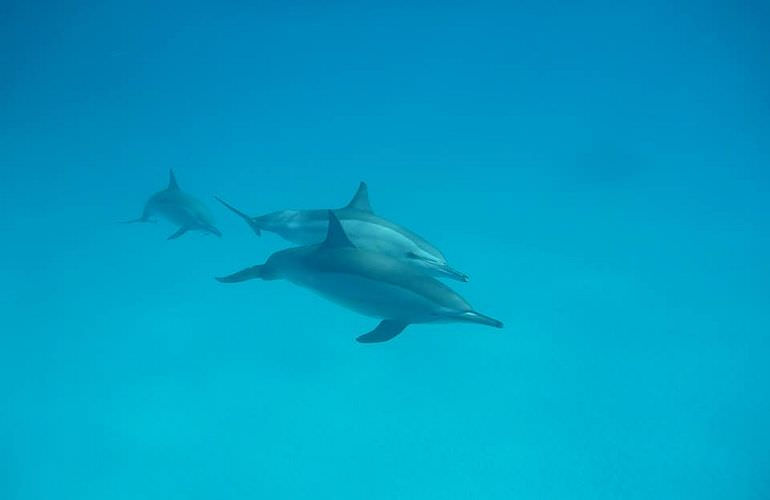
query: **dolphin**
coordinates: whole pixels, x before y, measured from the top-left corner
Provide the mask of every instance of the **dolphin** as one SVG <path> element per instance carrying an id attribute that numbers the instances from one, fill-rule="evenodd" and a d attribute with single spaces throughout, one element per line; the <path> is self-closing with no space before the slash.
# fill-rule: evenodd
<path id="1" fill-rule="evenodd" d="M 169 182 L 167 188 L 152 195 L 146 203 L 141 217 L 125 223 L 154 222 L 152 215 L 159 215 L 179 226 L 178 230 L 169 236 L 168 240 L 177 238 L 191 230 L 199 230 L 221 237 L 221 233 L 214 225 L 213 218 L 208 208 L 198 199 L 180 189 L 177 183 L 173 170 L 169 169 Z"/>
<path id="2" fill-rule="evenodd" d="M 412 323 L 447 322 L 472 322 L 502 328 L 502 322 L 477 312 L 459 295 L 440 281 L 389 255 L 358 248 L 346 234 L 340 221 L 333 211 L 327 211 L 329 220 L 326 240 L 319 244 L 290 248 L 272 254 L 264 264 L 246 268 L 228 276 L 216 278 L 219 282 L 232 283 L 255 279 L 272 280 L 285 279 L 299 286 L 311 289 L 325 298 L 358 312 L 382 320 L 374 330 L 357 337 L 357 341 L 364 343 L 382 342 L 392 339 Z"/>
<path id="3" fill-rule="evenodd" d="M 456 280 L 468 282 L 469 276 L 450 267 L 444 255 L 434 246 L 416 234 L 403 227 L 374 214 L 369 201 L 367 183 L 361 182 L 355 195 L 347 206 L 334 210 L 351 241 L 359 248 L 385 254 L 403 260 L 413 267 L 434 276 L 451 278 Z M 276 233 L 288 241 L 301 245 L 309 245 L 323 242 L 328 226 L 328 210 L 283 210 L 256 217 L 250 216 L 217 197 L 222 204 L 245 220 L 258 236 L 262 230 Z"/>

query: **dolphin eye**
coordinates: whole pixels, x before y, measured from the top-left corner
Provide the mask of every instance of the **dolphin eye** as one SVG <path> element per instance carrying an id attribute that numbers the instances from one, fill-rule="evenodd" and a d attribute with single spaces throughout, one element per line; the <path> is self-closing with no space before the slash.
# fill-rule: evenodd
<path id="1" fill-rule="evenodd" d="M 416 259 L 419 257 L 413 252 L 410 251 L 406 253 L 406 256 L 411 259 Z"/>

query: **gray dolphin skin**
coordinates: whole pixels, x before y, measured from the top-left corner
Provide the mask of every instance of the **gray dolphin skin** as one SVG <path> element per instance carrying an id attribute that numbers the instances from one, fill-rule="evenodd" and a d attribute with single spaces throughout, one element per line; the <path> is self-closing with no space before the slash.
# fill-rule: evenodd
<path id="1" fill-rule="evenodd" d="M 272 280 L 285 279 L 299 286 L 310 289 L 330 300 L 362 314 L 382 319 L 375 329 L 357 338 L 360 343 L 386 342 L 400 333 L 410 324 L 438 322 L 470 322 L 501 328 L 503 323 L 477 312 L 459 295 L 438 280 L 391 256 L 357 248 L 346 234 L 334 211 L 327 211 L 328 227 L 326 240 L 319 244 L 292 248 L 273 253 L 264 264 L 250 267 L 225 277 L 216 278 L 219 282 L 232 283 L 255 279 Z"/>
<path id="2" fill-rule="evenodd" d="M 221 233 L 214 225 L 213 218 L 208 208 L 198 199 L 180 189 L 177 183 L 173 170 L 169 170 L 169 182 L 167 188 L 151 196 L 146 203 L 141 217 L 126 223 L 153 222 L 152 216 L 157 215 L 166 219 L 178 226 L 178 230 L 169 236 L 168 240 L 180 237 L 188 231 L 195 230 L 206 232 L 221 237 Z"/>
<path id="3" fill-rule="evenodd" d="M 361 182 L 357 192 L 348 205 L 334 211 L 349 238 L 358 248 L 380 253 L 403 260 L 410 267 L 419 269 L 433 276 L 449 278 L 465 282 L 469 280 L 468 276 L 450 267 L 442 253 L 434 246 L 419 236 L 403 227 L 376 215 L 371 209 L 366 182 Z M 322 242 L 327 233 L 328 223 L 328 210 L 283 210 L 260 216 L 253 217 L 239 210 L 217 197 L 222 204 L 245 220 L 258 236 L 264 230 L 275 233 L 289 241 L 300 245 L 310 245 Z"/>

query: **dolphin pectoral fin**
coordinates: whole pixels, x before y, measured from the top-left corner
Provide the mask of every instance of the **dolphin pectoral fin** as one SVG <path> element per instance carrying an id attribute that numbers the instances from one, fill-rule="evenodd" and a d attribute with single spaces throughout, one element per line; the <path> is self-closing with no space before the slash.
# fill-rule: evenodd
<path id="1" fill-rule="evenodd" d="M 224 283 L 233 283 L 245 281 L 253 279 L 259 279 L 263 278 L 263 265 L 254 265 L 256 266 L 249 267 L 227 276 L 214 278 L 218 281 Z"/>
<path id="2" fill-rule="evenodd" d="M 402 332 L 409 324 L 395 320 L 384 320 L 373 330 L 356 338 L 356 340 L 361 343 L 376 343 L 388 341 Z"/>
<path id="3" fill-rule="evenodd" d="M 189 229 L 190 228 L 186 226 L 182 226 L 174 233 L 167 238 L 169 240 L 175 239 L 181 236 L 186 233 Z"/>
<path id="4" fill-rule="evenodd" d="M 243 219 L 246 223 L 250 226 L 257 236 L 261 236 L 261 230 L 259 226 L 252 217 L 245 213 L 237 209 L 220 198 L 215 195 L 215 199 L 216 199 L 227 208 Z"/>
<path id="5" fill-rule="evenodd" d="M 212 234 L 220 238 L 222 237 L 222 233 L 219 229 L 212 225 L 205 226 L 206 233 Z"/>

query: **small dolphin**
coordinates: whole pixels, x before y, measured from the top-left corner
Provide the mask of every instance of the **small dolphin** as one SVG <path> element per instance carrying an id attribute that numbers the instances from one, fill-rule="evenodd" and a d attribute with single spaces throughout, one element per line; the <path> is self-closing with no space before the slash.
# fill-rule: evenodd
<path id="1" fill-rule="evenodd" d="M 348 237 L 334 211 L 328 211 L 328 230 L 326 240 L 319 244 L 292 248 L 273 253 L 263 265 L 257 265 L 216 280 L 226 283 L 239 282 L 257 278 L 267 280 L 286 279 L 297 285 L 310 289 L 332 301 L 363 314 L 383 319 L 375 329 L 357 338 L 359 342 L 368 343 L 388 341 L 413 323 L 444 322 L 473 322 L 500 328 L 504 325 L 497 320 L 476 312 L 463 298 L 438 280 L 391 256 L 358 248 Z"/>
<path id="2" fill-rule="evenodd" d="M 150 218 L 154 215 L 159 215 L 179 226 L 178 230 L 168 237 L 169 240 L 177 238 L 190 230 L 200 230 L 221 237 L 221 232 L 214 226 L 213 219 L 209 210 L 201 201 L 191 195 L 186 193 L 179 188 L 173 170 L 169 169 L 169 182 L 166 189 L 152 195 L 146 203 L 141 217 L 125 223 L 150 222 L 155 222 Z"/>
<path id="3" fill-rule="evenodd" d="M 406 261 L 412 268 L 417 268 L 434 276 L 446 277 L 465 282 L 469 280 L 468 276 L 450 267 L 442 253 L 433 245 L 409 230 L 374 214 L 370 205 L 366 183 L 361 182 L 355 195 L 348 205 L 335 211 L 351 241 L 359 248 L 385 254 Z M 217 197 L 222 204 L 245 220 L 258 236 L 262 230 L 276 233 L 287 240 L 300 245 L 309 245 L 323 242 L 328 226 L 328 210 L 283 210 L 260 216 L 252 217 L 239 210 Z"/>

